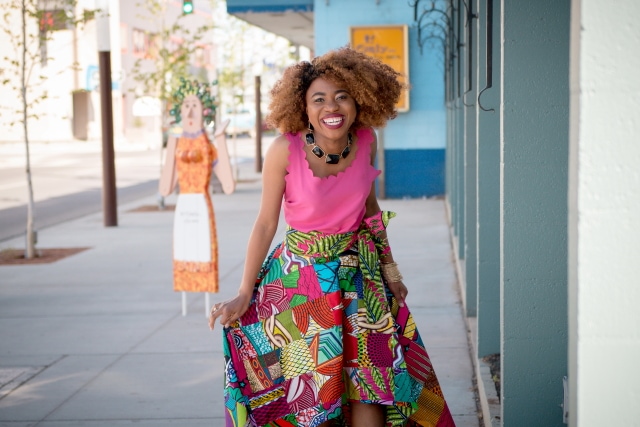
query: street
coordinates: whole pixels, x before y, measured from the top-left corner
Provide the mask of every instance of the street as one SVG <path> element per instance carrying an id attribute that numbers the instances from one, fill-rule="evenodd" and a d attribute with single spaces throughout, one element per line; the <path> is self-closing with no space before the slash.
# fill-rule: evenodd
<path id="1" fill-rule="evenodd" d="M 35 206 L 35 226 L 37 230 L 102 210 L 102 149 L 100 141 L 74 141 L 70 142 L 30 143 L 30 154 Z M 0 241 L 15 237 L 25 233 L 28 195 L 25 168 L 25 145 L 20 143 L 0 143 Z M 160 173 L 161 157 L 159 149 L 144 144 L 123 142 L 115 145 L 116 184 L 119 204 L 154 194 L 157 189 L 157 182 Z M 233 165 L 255 161 L 255 142 L 249 138 L 230 138 L 227 142 Z M 272 138 L 266 137 L 264 143 L 268 143 Z"/>
<path id="2" fill-rule="evenodd" d="M 102 206 L 102 150 L 100 141 L 75 141 L 73 142 L 35 143 L 30 145 L 30 155 L 35 208 L 35 226 L 36 230 L 100 210 Z M 8 143 L 0 145 L 0 241 L 23 234 L 25 229 L 28 197 L 24 144 Z M 116 146 L 116 184 L 119 196 L 124 201 L 154 193 L 160 169 L 160 153 L 158 149 L 151 150 L 145 145 Z"/>

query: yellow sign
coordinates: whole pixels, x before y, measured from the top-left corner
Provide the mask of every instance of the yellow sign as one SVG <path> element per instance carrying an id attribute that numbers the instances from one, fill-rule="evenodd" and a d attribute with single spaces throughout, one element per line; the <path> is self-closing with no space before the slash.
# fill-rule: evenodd
<path id="1" fill-rule="evenodd" d="M 398 72 L 402 74 L 401 81 L 407 83 L 409 78 L 408 55 L 408 47 L 407 38 L 408 31 L 406 25 L 394 25 L 392 26 L 365 26 L 351 27 L 351 46 L 356 50 L 378 59 L 390 66 Z M 397 105 L 398 112 L 405 112 L 409 110 L 409 91 L 405 89 Z"/>

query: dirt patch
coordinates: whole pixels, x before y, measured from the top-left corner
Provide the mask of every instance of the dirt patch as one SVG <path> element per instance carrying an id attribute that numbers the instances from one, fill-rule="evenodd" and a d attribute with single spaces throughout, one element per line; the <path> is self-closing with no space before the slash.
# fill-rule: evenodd
<path id="1" fill-rule="evenodd" d="M 29 259 L 25 258 L 25 249 L 6 249 L 0 251 L 0 265 L 27 265 L 52 263 L 64 258 L 68 257 L 91 248 L 88 247 L 83 247 L 79 248 L 56 248 L 36 249 L 36 257 Z"/>
<path id="2" fill-rule="evenodd" d="M 155 205 L 143 205 L 136 208 L 128 211 L 129 212 L 137 213 L 140 212 L 170 212 L 175 211 L 175 204 L 165 205 L 163 209 L 159 209 L 161 208 L 157 204 Z"/>
<path id="3" fill-rule="evenodd" d="M 499 353 L 496 353 L 483 357 L 482 360 L 489 365 L 490 371 L 496 390 L 498 398 L 500 398 L 501 382 L 500 374 L 501 368 L 501 358 Z"/>

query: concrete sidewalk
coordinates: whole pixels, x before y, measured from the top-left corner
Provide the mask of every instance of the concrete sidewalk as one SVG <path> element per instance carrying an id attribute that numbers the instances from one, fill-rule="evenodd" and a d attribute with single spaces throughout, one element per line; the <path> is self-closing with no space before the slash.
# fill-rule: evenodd
<path id="1" fill-rule="evenodd" d="M 67 247 L 90 247 L 85 251 L 52 264 L 24 266 L 0 266 L 0 427 L 125 426 L 224 426 L 222 391 L 223 365 L 220 328 L 209 332 L 205 316 L 205 297 L 201 294 L 187 294 L 188 315 L 181 315 L 181 294 L 172 292 L 171 247 L 173 212 L 130 212 L 141 205 L 154 205 L 155 196 L 119 207 L 119 227 L 105 228 L 99 213 L 39 231 L 40 248 Z M 410 292 L 408 301 L 433 362 L 458 427 L 479 426 L 466 327 L 459 300 L 443 200 L 381 200 L 381 208 L 399 213 L 389 227 L 390 241 Z M 233 195 L 213 195 L 219 238 L 221 292 L 211 296 L 211 303 L 233 297 L 241 277 L 246 243 L 259 206 L 260 182 L 245 177 Z M 21 240 L 0 242 L 0 248 L 23 248 Z M 283 225 L 275 238 L 282 237 Z"/>

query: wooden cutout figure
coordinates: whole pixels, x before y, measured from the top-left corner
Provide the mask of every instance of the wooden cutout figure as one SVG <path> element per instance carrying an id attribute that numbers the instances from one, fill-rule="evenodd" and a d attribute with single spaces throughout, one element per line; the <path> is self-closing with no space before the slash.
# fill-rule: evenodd
<path id="1" fill-rule="evenodd" d="M 208 84 L 183 80 L 175 95 L 178 102 L 171 112 L 182 125 L 182 135 L 178 138 L 172 135 L 168 139 L 166 156 L 159 184 L 159 191 L 162 196 L 170 195 L 178 183 L 179 189 L 175 210 L 173 240 L 173 271 L 175 291 L 217 293 L 219 289 L 218 276 L 218 250 L 215 217 L 209 192 L 212 169 L 218 177 L 226 194 L 233 193 L 235 184 L 226 146 L 225 129 L 228 122 L 217 129 L 214 139 L 218 147 L 210 143 L 204 126 L 213 120 L 215 108 L 214 99 L 210 93 Z"/>

